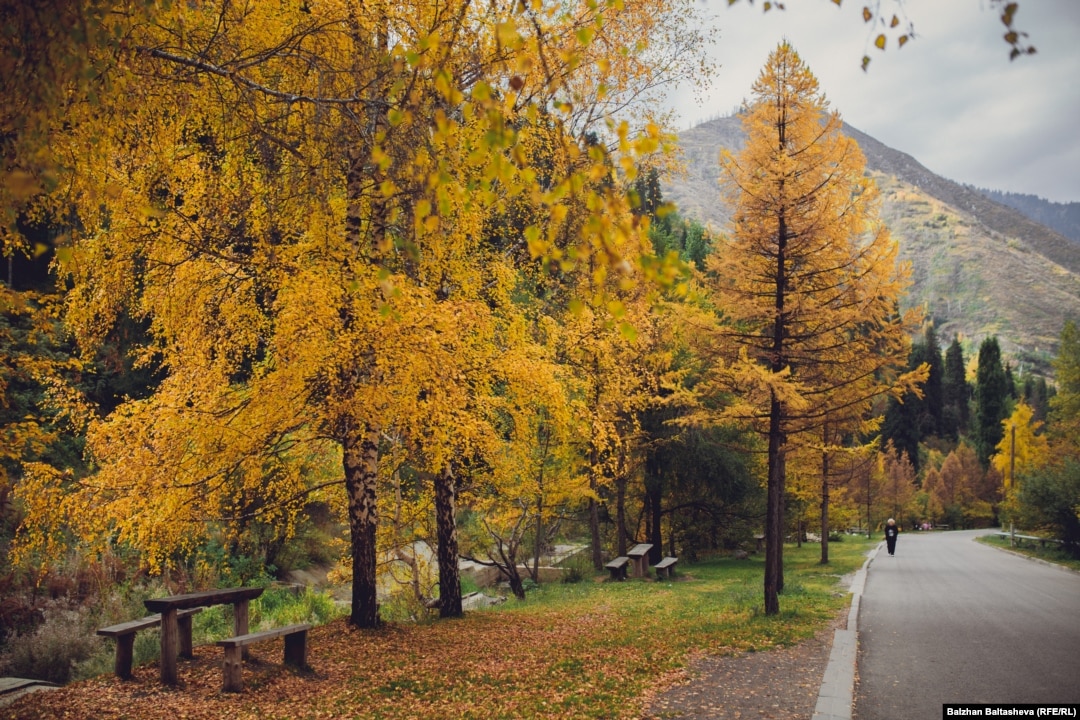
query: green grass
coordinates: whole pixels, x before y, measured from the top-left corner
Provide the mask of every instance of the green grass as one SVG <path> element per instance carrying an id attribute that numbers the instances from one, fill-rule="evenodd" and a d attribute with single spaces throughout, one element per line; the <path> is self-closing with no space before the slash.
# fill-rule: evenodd
<path id="1" fill-rule="evenodd" d="M 839 584 L 841 577 L 858 569 L 874 544 L 861 537 L 830 544 L 830 565 L 820 565 L 820 545 L 807 543 L 801 548 L 785 546 L 785 589 L 780 596 L 780 616 L 765 616 L 763 591 L 764 555 L 756 555 L 744 560 L 722 558 L 678 567 L 676 579 L 657 581 L 629 580 L 622 583 L 599 581 L 568 584 L 548 583 L 531 592 L 525 602 L 497 606 L 487 612 L 563 612 L 576 615 L 591 606 L 606 606 L 626 620 L 610 635 L 612 645 L 636 645 L 644 649 L 661 642 L 673 643 L 677 651 L 696 649 L 709 651 L 760 650 L 793 644 L 809 637 L 826 624 L 848 603 L 848 595 Z M 641 630 L 643 625 L 664 638 L 651 637 Z M 630 621 L 635 618 L 648 618 L 641 624 Z"/>
<path id="2" fill-rule="evenodd" d="M 1004 548 L 1024 555 L 1067 567 L 1075 571 L 1080 571 L 1080 559 L 1074 557 L 1056 545 L 1044 548 L 1033 544 L 1029 541 L 1024 541 L 1023 545 L 1016 547 L 1010 547 L 1010 539 L 993 535 L 985 535 L 977 538 L 977 541 L 989 545 Z"/>

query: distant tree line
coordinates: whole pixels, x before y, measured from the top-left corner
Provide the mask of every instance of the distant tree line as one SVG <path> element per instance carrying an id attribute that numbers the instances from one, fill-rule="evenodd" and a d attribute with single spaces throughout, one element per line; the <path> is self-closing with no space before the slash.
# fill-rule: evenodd
<path id="1" fill-rule="evenodd" d="M 1080 203 L 1075 202 L 1065 203 L 1057 203 L 1034 195 L 999 191 L 980 188 L 972 188 L 977 192 L 994 201 L 1014 209 L 1029 218 L 1046 226 L 1075 241 L 1080 242 Z"/>

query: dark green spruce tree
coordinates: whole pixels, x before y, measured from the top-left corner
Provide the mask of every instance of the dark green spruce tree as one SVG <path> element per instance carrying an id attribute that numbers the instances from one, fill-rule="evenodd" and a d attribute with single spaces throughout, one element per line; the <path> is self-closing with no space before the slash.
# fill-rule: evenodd
<path id="1" fill-rule="evenodd" d="M 973 434 L 979 460 L 985 467 L 1003 436 L 1002 421 L 1010 414 L 1009 387 L 1008 376 L 1002 363 L 1000 346 L 996 337 L 991 337 L 983 340 L 979 350 L 975 392 L 975 418 Z"/>
<path id="2" fill-rule="evenodd" d="M 883 445 L 891 440 L 898 452 L 906 454 L 913 467 L 918 471 L 919 465 L 918 448 L 923 439 L 941 433 L 943 406 L 943 361 L 934 331 L 931 325 L 926 332 L 922 343 L 913 343 L 907 368 L 913 370 L 925 362 L 929 367 L 929 375 L 923 389 L 921 398 L 912 393 L 906 394 L 900 402 L 890 397 L 881 431 Z"/>
<path id="3" fill-rule="evenodd" d="M 956 440 L 969 430 L 971 389 L 966 377 L 966 370 L 962 347 L 958 338 L 954 337 L 946 352 L 942 382 L 942 394 L 943 402 L 941 435 L 951 440 Z"/>

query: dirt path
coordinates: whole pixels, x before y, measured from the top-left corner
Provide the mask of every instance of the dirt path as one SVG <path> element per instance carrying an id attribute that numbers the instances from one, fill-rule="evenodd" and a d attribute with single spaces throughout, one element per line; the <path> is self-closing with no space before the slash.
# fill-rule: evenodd
<path id="1" fill-rule="evenodd" d="M 722 657 L 701 657 L 691 664 L 686 682 L 672 688 L 652 699 L 646 709 L 645 720 L 694 719 L 724 720 L 751 719 L 809 720 L 813 714 L 830 652 L 835 629 L 846 623 L 847 610 L 813 638 L 793 647 L 765 652 Z"/>

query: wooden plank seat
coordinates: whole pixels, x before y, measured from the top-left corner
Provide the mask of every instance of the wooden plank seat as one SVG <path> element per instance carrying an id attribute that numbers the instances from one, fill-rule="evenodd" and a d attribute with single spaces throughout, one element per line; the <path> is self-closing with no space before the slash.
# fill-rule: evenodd
<path id="1" fill-rule="evenodd" d="M 95 633 L 100 636 L 111 637 L 116 640 L 116 654 L 114 664 L 114 671 L 118 678 L 127 679 L 132 678 L 133 646 L 135 634 L 140 630 L 160 626 L 162 614 L 158 613 L 143 618 L 98 629 Z M 192 616 L 202 611 L 202 607 L 183 609 L 177 612 L 179 655 L 189 659 L 193 658 L 192 637 Z"/>
<path id="2" fill-rule="evenodd" d="M 241 692 L 243 688 L 242 673 L 242 649 L 248 645 L 284 636 L 284 664 L 302 670 L 307 669 L 306 653 L 307 649 L 307 632 L 312 626 L 308 624 L 296 624 L 288 626 L 242 635 L 218 641 L 217 645 L 224 648 L 223 671 L 223 691 L 228 692 Z"/>
<path id="3" fill-rule="evenodd" d="M 675 565 L 679 561 L 674 557 L 669 556 L 664 558 L 654 566 L 658 578 L 665 577 L 673 577 Z"/>
<path id="4" fill-rule="evenodd" d="M 626 556 L 620 556 L 605 564 L 604 567 L 608 569 L 612 580 L 625 580 L 627 577 L 627 571 L 630 558 Z"/>

